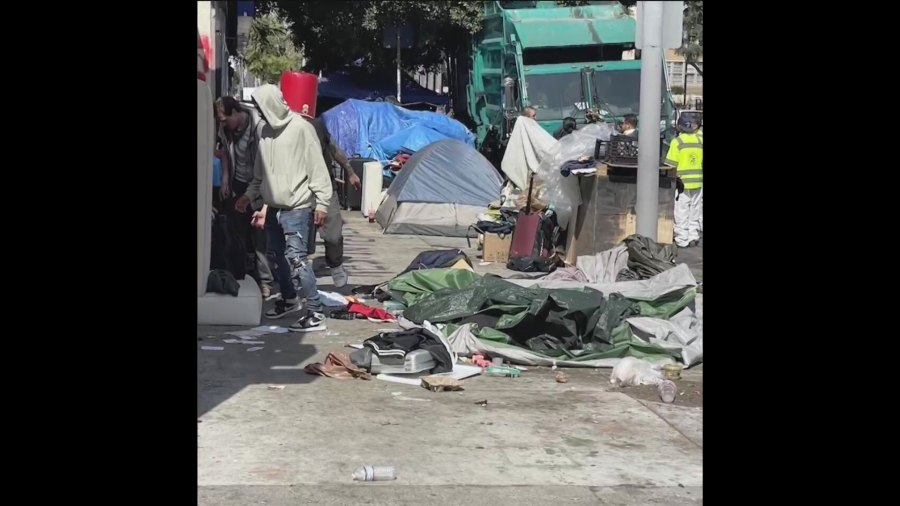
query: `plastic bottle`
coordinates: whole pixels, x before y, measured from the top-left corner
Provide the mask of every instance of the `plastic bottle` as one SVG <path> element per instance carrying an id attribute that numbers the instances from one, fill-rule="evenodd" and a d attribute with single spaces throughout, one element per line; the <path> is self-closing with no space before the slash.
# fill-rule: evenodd
<path id="1" fill-rule="evenodd" d="M 670 403 L 674 402 L 675 397 L 677 388 L 674 382 L 667 380 L 663 380 L 658 386 L 658 393 L 662 401 L 666 403 Z"/>
<path id="2" fill-rule="evenodd" d="M 390 466 L 362 466 L 353 471 L 352 476 L 355 481 L 391 481 L 396 479 L 394 467 Z"/>

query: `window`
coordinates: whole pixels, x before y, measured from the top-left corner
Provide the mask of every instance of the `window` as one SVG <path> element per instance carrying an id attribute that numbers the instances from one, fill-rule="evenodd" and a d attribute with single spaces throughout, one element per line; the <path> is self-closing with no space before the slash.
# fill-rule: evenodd
<path id="1" fill-rule="evenodd" d="M 576 104 L 583 101 L 582 97 L 581 76 L 580 71 L 566 74 L 529 75 L 525 79 L 525 86 L 529 102 L 537 111 L 536 117 L 537 121 L 552 120 L 560 120 L 566 117 L 574 117 L 578 112 Z"/>
<path id="2" fill-rule="evenodd" d="M 692 65 L 687 65 L 687 80 L 688 84 L 693 85 L 702 85 L 703 83 L 702 77 Z M 702 61 L 696 65 L 702 70 Z"/>
<path id="3" fill-rule="evenodd" d="M 630 70 L 602 70 L 594 73 L 592 82 L 595 107 L 609 112 L 615 116 L 621 116 L 629 113 L 640 114 L 640 86 L 641 72 L 639 68 Z M 662 95 L 661 100 L 665 103 L 666 97 L 664 76 L 660 73 Z"/>
<path id="4" fill-rule="evenodd" d="M 674 86 L 683 86 L 684 74 L 684 62 L 668 62 L 668 69 L 669 79 L 673 87 Z"/>

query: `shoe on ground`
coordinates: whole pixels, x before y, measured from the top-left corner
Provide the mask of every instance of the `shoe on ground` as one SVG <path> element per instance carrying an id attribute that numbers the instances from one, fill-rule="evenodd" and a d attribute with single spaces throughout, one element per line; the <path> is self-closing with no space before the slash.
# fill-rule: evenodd
<path id="1" fill-rule="evenodd" d="M 307 332 L 326 331 L 326 318 L 324 314 L 315 312 L 302 317 L 289 327 L 290 330 L 294 332 Z"/>
<path id="2" fill-rule="evenodd" d="M 699 243 L 699 241 L 697 240 L 693 240 L 688 243 L 688 247 L 696 247 Z"/>
<path id="3" fill-rule="evenodd" d="M 287 301 L 283 299 L 277 300 L 273 309 L 266 311 L 265 316 L 270 319 L 279 319 L 286 315 L 297 312 L 301 309 L 301 305 L 299 297 L 294 297 L 296 298 Z"/>
<path id="4" fill-rule="evenodd" d="M 335 267 L 331 268 L 331 274 L 333 281 L 333 283 L 336 288 L 340 288 L 344 286 L 348 283 L 348 275 L 342 265 Z"/>

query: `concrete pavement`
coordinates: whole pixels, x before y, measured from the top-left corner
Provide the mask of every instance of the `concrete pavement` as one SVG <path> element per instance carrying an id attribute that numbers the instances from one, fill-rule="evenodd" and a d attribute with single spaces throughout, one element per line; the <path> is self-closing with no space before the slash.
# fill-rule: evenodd
<path id="1" fill-rule="evenodd" d="M 570 381 L 560 385 L 548 369 L 530 368 L 519 378 L 476 377 L 464 381 L 465 391 L 433 393 L 423 389 L 376 380 L 338 380 L 307 375 L 302 370 L 307 363 L 320 361 L 331 351 L 349 352 L 343 345 L 362 341 L 390 325 L 359 321 L 330 320 L 327 333 L 264 335 L 263 351 L 247 352 L 248 345 L 219 343 L 230 328 L 198 327 L 198 503 L 202 505 L 286 504 L 455 505 L 500 500 L 524 506 L 558 502 L 576 504 L 702 504 L 702 408 L 687 394 L 671 406 L 655 403 L 650 389 L 617 389 L 608 384 L 609 370 L 568 370 Z M 465 240 L 381 235 L 377 224 L 367 224 L 358 213 L 346 213 L 346 263 L 353 285 L 383 282 L 404 268 L 421 250 L 465 246 Z M 349 477 L 353 469 L 361 464 L 394 465 L 399 479 L 388 484 L 355 484 Z M 702 391 L 702 370 L 685 371 L 679 389 Z M 471 251 L 478 272 L 509 273 L 499 266 L 481 267 Z M 199 351 L 201 345 L 222 345 L 225 351 Z M 330 277 L 322 277 L 320 287 L 331 290 Z"/>

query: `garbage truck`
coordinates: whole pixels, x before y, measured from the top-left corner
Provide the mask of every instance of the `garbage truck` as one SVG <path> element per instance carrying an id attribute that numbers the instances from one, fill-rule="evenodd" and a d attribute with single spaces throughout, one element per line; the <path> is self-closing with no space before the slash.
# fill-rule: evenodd
<path id="1" fill-rule="evenodd" d="M 658 129 L 663 140 L 668 141 L 674 136 L 675 106 L 665 72 L 660 75 L 663 85 L 661 118 L 640 117 L 640 51 L 635 49 L 636 21 L 618 1 L 591 1 L 579 6 L 560 6 L 554 1 L 486 1 L 484 5 L 482 30 L 471 38 L 468 50 L 468 81 L 465 85 L 465 109 L 477 137 L 476 145 L 488 159 L 498 164 L 515 121 L 525 106 L 536 108 L 536 121 L 549 133 L 554 133 L 568 116 L 582 124 L 599 121 L 618 122 L 627 114 L 638 115 L 639 130 Z M 462 59 L 457 58 L 457 76 L 466 76 Z M 462 106 L 462 96 L 456 102 Z"/>

